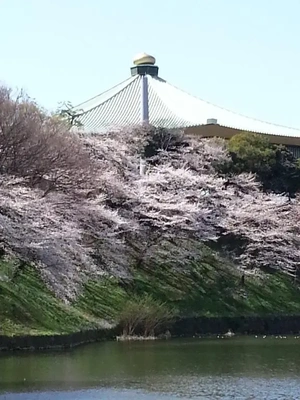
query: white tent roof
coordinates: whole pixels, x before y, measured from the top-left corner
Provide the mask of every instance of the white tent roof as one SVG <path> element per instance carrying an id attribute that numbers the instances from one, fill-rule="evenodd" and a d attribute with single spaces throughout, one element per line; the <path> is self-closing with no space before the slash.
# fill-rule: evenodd
<path id="1" fill-rule="evenodd" d="M 216 119 L 219 125 L 241 130 L 283 136 L 300 137 L 300 129 L 296 129 L 261 121 L 238 114 L 217 106 L 193 96 L 175 87 L 159 77 L 147 75 L 148 81 L 149 113 L 149 124 L 169 128 L 181 128 L 199 125 L 206 125 L 209 119 Z M 97 133 L 124 126 L 136 125 L 141 122 L 141 94 L 142 76 L 137 74 L 109 90 L 75 107 L 81 110 L 77 119 L 83 126 L 83 131 Z"/>

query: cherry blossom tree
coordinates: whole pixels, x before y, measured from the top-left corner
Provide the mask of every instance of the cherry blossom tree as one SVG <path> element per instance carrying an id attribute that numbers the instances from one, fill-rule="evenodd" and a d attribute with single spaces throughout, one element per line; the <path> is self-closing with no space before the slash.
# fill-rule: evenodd
<path id="1" fill-rule="evenodd" d="M 299 198 L 290 201 L 284 196 L 263 193 L 254 174 L 241 174 L 225 177 L 220 175 L 218 166 L 229 159 L 225 141 L 218 139 L 204 139 L 188 137 L 181 132 L 143 126 L 117 130 L 106 134 L 85 136 L 67 130 L 57 121 L 36 111 L 35 105 L 24 100 L 12 102 L 10 93 L 0 94 L 0 159 L 3 164 L 0 176 L 0 244 L 5 251 L 13 253 L 26 262 L 36 265 L 46 283 L 65 301 L 76 298 L 81 285 L 86 279 L 107 274 L 129 279 L 132 267 L 148 268 L 167 262 L 175 268 L 188 268 L 191 262 L 200 262 L 203 244 L 227 253 L 237 267 L 246 269 L 265 268 L 282 271 L 293 276 L 299 271 Z M 53 185 L 50 190 L 32 182 L 37 178 L 51 181 Z M 13 132 L 13 152 L 7 142 L 8 132 Z M 141 158 L 145 164 L 141 175 L 140 167 Z M 7 117 L 8 109 L 12 121 Z M 15 162 L 20 158 L 20 166 Z"/>

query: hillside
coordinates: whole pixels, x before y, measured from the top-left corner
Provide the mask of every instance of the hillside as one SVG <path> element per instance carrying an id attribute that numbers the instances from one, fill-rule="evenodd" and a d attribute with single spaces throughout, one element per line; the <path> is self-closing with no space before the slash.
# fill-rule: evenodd
<path id="1" fill-rule="evenodd" d="M 178 309 L 177 319 L 198 316 L 214 317 L 267 316 L 273 315 L 277 316 L 300 315 L 300 297 L 298 287 L 292 283 L 290 279 L 281 274 L 261 274 L 261 276 L 247 276 L 244 288 L 240 285 L 241 276 L 232 265 L 226 264 L 208 252 L 198 264 L 192 265 L 189 271 L 180 271 L 175 273 L 171 267 L 165 266 L 149 271 L 136 271 L 133 275 L 133 279 L 128 286 L 114 278 L 90 280 L 84 284 L 82 291 L 76 300 L 67 305 L 55 297 L 54 293 L 48 290 L 35 268 L 27 266 L 14 278 L 6 280 L 2 276 L 8 276 L 12 269 L 11 263 L 1 263 L 1 271 L 2 279 L 0 283 L 0 335 L 47 334 L 69 333 L 92 328 L 108 328 L 113 326 L 118 320 L 124 305 L 133 295 L 142 297 L 146 293 L 151 295 L 155 299 L 166 303 L 169 309 L 174 308 Z"/>
<path id="2" fill-rule="evenodd" d="M 66 332 L 116 323 L 125 318 L 126 310 L 159 310 L 166 314 L 171 313 L 177 318 L 189 316 L 264 315 L 299 315 L 300 299 L 297 281 L 300 250 L 299 199 L 264 191 L 256 176 L 250 173 L 225 171 L 230 158 L 226 142 L 216 139 L 195 139 L 180 132 L 150 127 L 139 127 L 86 137 L 70 131 L 64 120 L 46 114 L 27 98 L 13 100 L 9 91 L 2 89 L 2 123 L 0 138 L 1 153 L 0 222 L 1 265 L 0 272 L 0 334 Z"/>

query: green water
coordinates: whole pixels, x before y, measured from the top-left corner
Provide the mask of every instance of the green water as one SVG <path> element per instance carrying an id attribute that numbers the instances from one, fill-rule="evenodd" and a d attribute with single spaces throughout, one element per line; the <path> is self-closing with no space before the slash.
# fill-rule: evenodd
<path id="1" fill-rule="evenodd" d="M 300 339 L 290 337 L 284 338 L 249 338 L 175 340 L 138 343 L 107 342 L 83 346 L 72 351 L 5 355 L 0 355 L 0 400 L 83 400 L 106 399 L 110 400 L 123 399 L 202 399 L 281 400 L 286 399 L 291 400 L 300 398 Z"/>

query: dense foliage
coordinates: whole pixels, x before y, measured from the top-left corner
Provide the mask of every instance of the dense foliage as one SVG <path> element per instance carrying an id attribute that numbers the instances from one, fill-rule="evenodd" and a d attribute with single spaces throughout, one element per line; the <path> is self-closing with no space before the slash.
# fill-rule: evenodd
<path id="1" fill-rule="evenodd" d="M 268 140 L 266 136 L 250 133 L 241 133 L 234 136 L 229 140 L 228 145 L 229 151 L 232 159 L 225 165 L 225 172 L 234 174 L 244 172 L 255 173 L 262 184 L 264 190 L 276 193 L 284 193 L 290 196 L 294 196 L 300 189 L 300 167 L 299 162 L 286 147 L 277 145 L 272 145 Z"/>
<path id="2" fill-rule="evenodd" d="M 299 202 L 297 198 L 291 202 L 287 197 L 263 192 L 254 175 L 245 173 L 233 174 L 229 179 L 218 175 L 218 166 L 230 160 L 225 141 L 214 139 L 194 139 L 175 132 L 144 126 L 115 131 L 102 135 L 81 136 L 70 132 L 62 120 L 47 115 L 25 97 L 14 98 L 9 91 L 2 90 L 0 105 L 0 152 L 2 159 L 0 194 L 0 239 L 4 252 L 12 252 L 25 261 L 37 264 L 45 282 L 62 298 L 67 300 L 75 297 L 82 282 L 87 278 L 107 274 L 129 279 L 132 265 L 147 268 L 163 261 L 167 262 L 175 268 L 187 268 L 194 261 L 201 259 L 201 242 L 218 245 L 235 261 L 237 266 L 246 270 L 266 267 L 296 275 L 300 253 Z"/>

